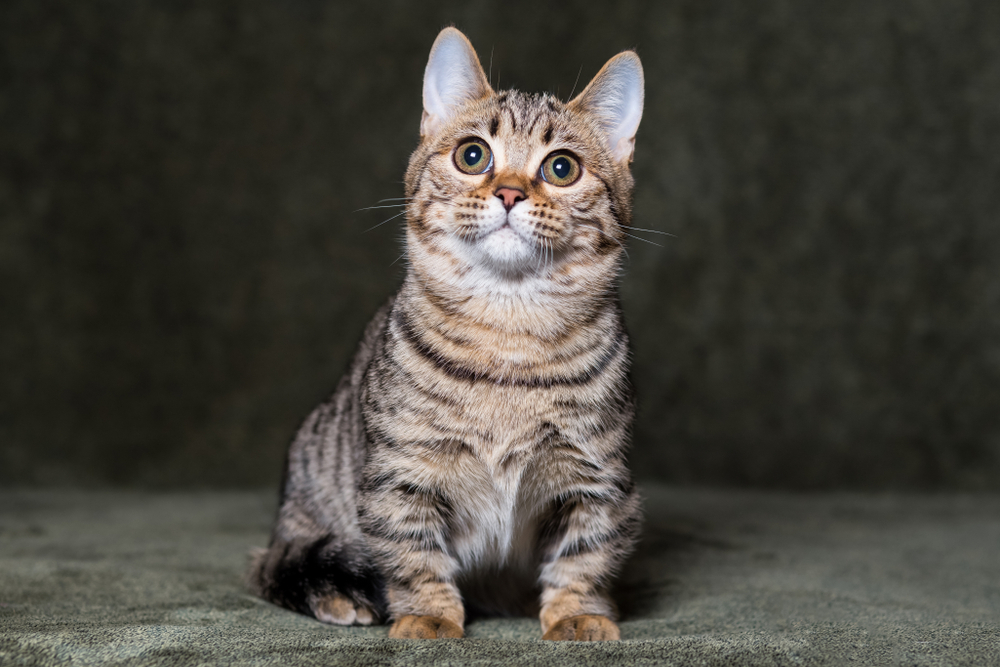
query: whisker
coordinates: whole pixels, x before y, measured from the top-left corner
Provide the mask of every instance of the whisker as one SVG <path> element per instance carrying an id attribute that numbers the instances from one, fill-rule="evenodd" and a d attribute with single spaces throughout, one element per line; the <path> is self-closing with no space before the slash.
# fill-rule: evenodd
<path id="1" fill-rule="evenodd" d="M 624 232 L 622 233 L 627 236 L 634 239 L 662 248 L 663 246 L 649 240 Z"/>
<path id="2" fill-rule="evenodd" d="M 408 254 L 405 252 L 402 254 L 393 261 L 389 266 L 391 267 L 401 259 L 405 257 Z"/>
<path id="3" fill-rule="evenodd" d="M 366 207 L 354 210 L 354 212 L 358 212 L 362 211 L 375 209 L 396 208 L 406 206 L 406 204 L 389 204 L 387 205 L 379 205 Z"/>
<path id="4" fill-rule="evenodd" d="M 571 100 L 573 98 L 573 94 L 576 88 L 579 81 L 580 76 L 582 72 L 582 64 L 581 64 L 575 81 L 567 100 Z"/>
<path id="5" fill-rule="evenodd" d="M 659 234 L 675 238 L 678 236 L 675 234 L 659 230 L 647 229 L 624 225 L 622 225 L 623 228 L 644 232 Z"/>
<path id="6" fill-rule="evenodd" d="M 381 199 L 377 202 L 380 203 L 390 201 L 410 200 L 415 198 L 414 197 L 398 197 L 394 198 L 387 198 Z"/>
<path id="7" fill-rule="evenodd" d="M 406 211 L 403 211 L 367 229 L 361 233 L 366 233 L 378 227 L 385 224 L 390 221 L 403 215 L 405 215 Z"/>
<path id="8" fill-rule="evenodd" d="M 606 235 L 617 243 L 623 251 L 627 259 L 630 263 L 630 256 L 624 244 L 623 244 L 617 239 L 608 235 L 602 230 L 597 230 Z"/>

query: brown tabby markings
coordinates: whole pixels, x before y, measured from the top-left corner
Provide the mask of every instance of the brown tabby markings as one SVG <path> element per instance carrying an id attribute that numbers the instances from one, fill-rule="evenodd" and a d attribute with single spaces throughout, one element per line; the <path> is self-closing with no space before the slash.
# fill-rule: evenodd
<path id="1" fill-rule="evenodd" d="M 440 99 L 452 100 L 451 81 L 466 81 L 465 99 L 444 104 L 425 91 L 425 133 L 406 172 L 408 273 L 400 292 L 374 316 L 349 370 L 331 398 L 308 418 L 291 445 L 279 513 L 270 547 L 255 554 L 250 585 L 263 597 L 333 624 L 363 624 L 389 618 L 391 638 L 461 637 L 467 606 L 489 613 L 538 613 L 545 639 L 618 639 L 608 585 L 637 536 L 640 508 L 624 459 L 634 412 L 628 373 L 628 344 L 617 294 L 624 228 L 630 222 L 632 181 L 621 143 L 611 145 L 600 111 L 611 74 L 599 78 L 568 105 L 549 95 L 490 91 L 467 40 L 453 29 L 445 29 L 435 44 L 427 79 L 433 83 L 433 66 L 475 61 L 475 67 L 445 77 Z M 539 178 L 539 164 L 556 149 L 578 157 L 583 173 L 577 182 L 560 188 Z M 475 176 L 458 171 L 452 158 L 457 146 L 471 138 L 486 141 L 494 157 L 491 169 Z M 638 71 L 641 112 L 641 70 L 634 55 L 625 54 L 610 62 Z M 524 193 L 505 214 L 500 187 Z"/>

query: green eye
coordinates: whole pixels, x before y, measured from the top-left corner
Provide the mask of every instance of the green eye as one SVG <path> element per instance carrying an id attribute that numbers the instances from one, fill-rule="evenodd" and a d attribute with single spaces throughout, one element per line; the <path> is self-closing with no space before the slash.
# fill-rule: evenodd
<path id="1" fill-rule="evenodd" d="M 582 169 L 577 158 L 571 154 L 564 152 L 550 154 L 544 161 L 541 167 L 541 176 L 546 182 L 558 186 L 567 186 L 576 182 L 582 173 Z"/>
<path id="2" fill-rule="evenodd" d="M 454 154 L 454 162 L 457 168 L 465 174 L 476 175 L 486 172 L 492 165 L 492 154 L 490 148 L 482 141 L 475 139 L 470 139 L 460 144 Z"/>

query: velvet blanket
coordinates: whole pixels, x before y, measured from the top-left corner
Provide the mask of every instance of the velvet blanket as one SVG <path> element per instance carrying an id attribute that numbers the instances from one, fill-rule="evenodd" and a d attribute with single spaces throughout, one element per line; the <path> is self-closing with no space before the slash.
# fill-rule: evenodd
<path id="1" fill-rule="evenodd" d="M 622 609 L 622 641 L 604 643 L 542 642 L 536 618 L 488 618 L 469 622 L 464 640 L 388 640 L 386 626 L 339 629 L 273 606 L 247 594 L 240 580 L 251 547 L 265 544 L 276 500 L 273 492 L 147 493 L 116 491 L 0 491 L 0 665 L 136 665 L 215 664 L 282 665 L 694 665 L 1000 665 L 1000 496 L 803 495 L 645 486 L 646 521 L 641 546 L 625 567 L 616 595 Z"/>

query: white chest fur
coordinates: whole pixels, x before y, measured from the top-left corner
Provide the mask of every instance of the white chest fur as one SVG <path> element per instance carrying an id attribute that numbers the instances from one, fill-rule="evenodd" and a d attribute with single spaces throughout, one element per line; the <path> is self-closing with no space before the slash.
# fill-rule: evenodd
<path id="1" fill-rule="evenodd" d="M 451 545 L 463 568 L 531 567 L 534 558 L 538 516 L 542 509 L 539 485 L 533 474 L 539 463 L 540 453 L 527 451 L 516 451 L 515 446 L 503 449 L 492 456 L 478 457 L 474 466 L 480 468 L 476 484 L 461 484 L 455 490 L 457 497 L 453 502 L 456 514 L 451 529 Z M 517 449 L 527 450 L 529 446 L 525 445 Z"/>

